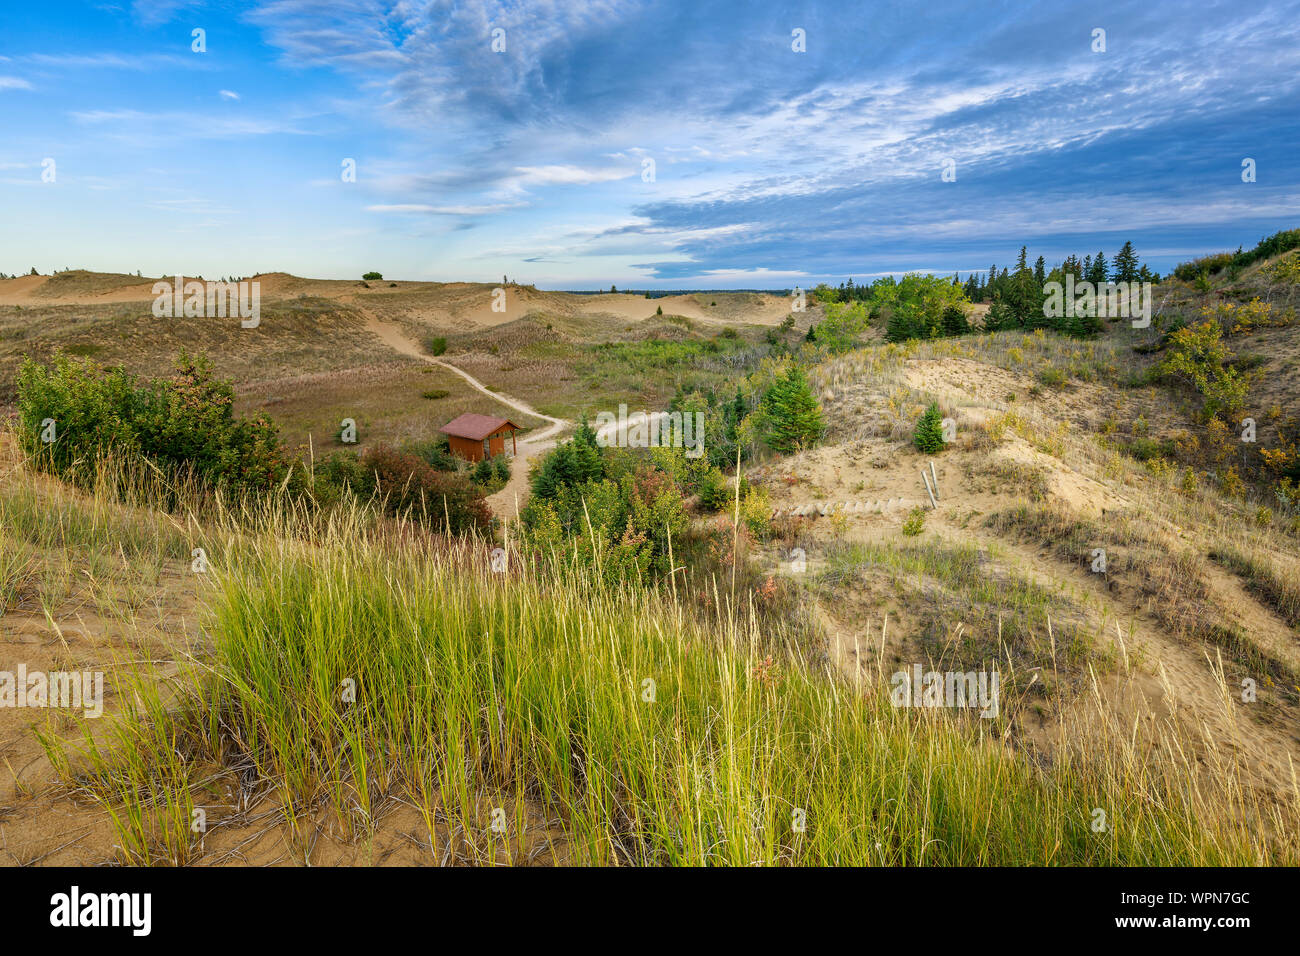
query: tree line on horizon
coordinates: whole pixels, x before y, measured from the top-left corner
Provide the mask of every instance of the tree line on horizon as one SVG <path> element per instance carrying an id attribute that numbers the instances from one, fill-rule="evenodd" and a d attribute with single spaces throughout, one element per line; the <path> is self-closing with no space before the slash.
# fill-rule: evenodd
<path id="1" fill-rule="evenodd" d="M 1049 270 L 1044 256 L 1039 255 L 1031 267 L 1028 263 L 1026 246 L 1022 246 L 1014 270 L 992 264 L 987 272 L 970 272 L 963 282 L 958 271 L 953 274 L 950 283 L 960 288 L 969 303 L 991 303 L 1000 296 L 1005 298 L 1012 293 L 1027 269 L 1039 286 L 1054 280 L 1063 282 L 1067 273 L 1073 275 L 1076 282 L 1088 281 L 1100 286 L 1108 282 L 1160 282 L 1162 277 L 1140 261 L 1131 241 L 1126 241 L 1120 251 L 1108 259 L 1104 251 L 1082 256 L 1072 255 Z M 835 289 L 823 283 L 814 290 L 819 300 L 846 303 L 871 300 L 875 290 L 881 283 L 895 282 L 891 276 L 884 276 L 872 283 L 857 285 L 851 277 Z"/>

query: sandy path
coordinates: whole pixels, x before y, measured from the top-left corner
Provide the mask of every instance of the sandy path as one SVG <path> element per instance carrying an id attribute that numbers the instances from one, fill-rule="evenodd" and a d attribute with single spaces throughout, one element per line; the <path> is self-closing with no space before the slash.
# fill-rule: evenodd
<path id="1" fill-rule="evenodd" d="M 570 421 L 542 414 L 526 403 L 490 389 L 472 375 L 442 359 L 425 354 L 396 327 L 371 317 L 367 329 L 388 347 L 402 354 L 446 369 L 458 375 L 481 393 L 526 415 L 551 423 L 544 429 L 518 441 L 518 450 L 512 462 L 511 476 L 505 487 L 487 498 L 488 503 L 494 513 L 503 516 L 517 517 L 519 509 L 528 499 L 528 467 L 531 459 L 553 447 L 559 433 L 576 424 Z"/>

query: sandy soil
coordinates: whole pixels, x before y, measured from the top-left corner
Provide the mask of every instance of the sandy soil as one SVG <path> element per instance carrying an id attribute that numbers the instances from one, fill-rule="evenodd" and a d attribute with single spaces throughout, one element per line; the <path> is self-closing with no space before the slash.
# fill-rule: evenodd
<path id="1" fill-rule="evenodd" d="M 625 293 L 582 295 L 541 290 L 513 284 L 504 286 L 504 311 L 494 311 L 494 284 L 306 279 L 283 273 L 264 273 L 249 278 L 259 283 L 264 301 L 303 296 L 334 299 L 360 307 L 398 307 L 420 323 L 440 328 L 483 329 L 511 322 L 535 311 L 572 316 L 603 316 L 631 322 L 655 317 L 657 310 L 703 322 L 740 322 L 777 326 L 790 312 L 791 301 L 784 296 L 744 293 L 678 295 L 652 299 Z M 156 281 L 175 281 L 175 277 L 147 279 L 113 275 L 67 273 L 56 276 L 24 276 L 0 281 L 0 305 L 46 306 L 149 302 L 154 298 L 153 285 Z M 191 275 L 181 281 L 199 280 Z M 222 277 L 206 277 L 212 282 Z"/>

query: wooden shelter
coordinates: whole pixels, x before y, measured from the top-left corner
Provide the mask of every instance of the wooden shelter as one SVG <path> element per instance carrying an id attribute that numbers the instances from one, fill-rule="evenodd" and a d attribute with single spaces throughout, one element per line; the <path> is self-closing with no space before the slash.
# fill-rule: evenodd
<path id="1" fill-rule="evenodd" d="M 517 454 L 517 442 L 515 434 L 519 427 L 507 419 L 473 413 L 465 413 L 438 429 L 448 435 L 449 449 L 454 455 L 473 462 L 505 453 L 505 437 L 511 437 L 510 455 Z"/>

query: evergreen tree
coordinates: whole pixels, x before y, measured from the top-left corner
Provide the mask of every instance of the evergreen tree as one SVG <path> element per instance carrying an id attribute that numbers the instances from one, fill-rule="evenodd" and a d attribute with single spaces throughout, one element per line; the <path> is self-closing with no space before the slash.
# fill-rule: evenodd
<path id="1" fill-rule="evenodd" d="M 767 443 L 778 452 L 788 453 L 812 444 L 821 437 L 824 427 L 821 409 L 801 369 L 791 364 L 782 376 L 778 377 L 767 390 L 763 399 L 768 424 Z"/>
<path id="2" fill-rule="evenodd" d="M 1034 268 L 1035 280 L 1040 287 L 1046 282 L 1046 276 L 1045 261 L 1044 257 L 1040 255 L 1037 259 Z"/>
<path id="3" fill-rule="evenodd" d="M 918 421 L 914 433 L 914 444 L 922 453 L 933 454 L 943 449 L 944 445 L 942 426 L 942 416 L 937 403 L 931 403 Z"/>
<path id="4" fill-rule="evenodd" d="M 890 313 L 886 323 L 886 339 L 890 342 L 899 342 L 920 337 L 923 332 L 912 323 L 903 309 L 894 308 Z"/>
<path id="5" fill-rule="evenodd" d="M 983 328 L 988 332 L 1009 330 L 1015 328 L 1018 324 L 1014 315 L 1000 296 L 995 295 L 991 305 L 986 315 Z"/>
<path id="6" fill-rule="evenodd" d="M 737 431 L 740 423 L 744 417 L 746 409 L 744 400 L 738 385 L 733 402 L 724 407 L 724 434 L 728 442 L 734 446 L 738 439 Z"/>
<path id="7" fill-rule="evenodd" d="M 945 336 L 955 336 L 967 334 L 971 329 L 964 312 L 959 306 L 952 305 L 945 308 L 942 314 L 942 328 Z"/>
<path id="8" fill-rule="evenodd" d="M 1092 260 L 1091 266 L 1085 277 L 1087 281 L 1091 282 L 1095 285 L 1100 286 L 1104 285 L 1107 281 L 1107 260 L 1104 252 L 1100 251 Z"/>
<path id="9" fill-rule="evenodd" d="M 594 432 L 591 432 L 590 443 L 585 438 L 581 443 L 577 439 L 559 444 L 542 462 L 532 481 L 531 488 L 534 496 L 541 499 L 555 498 L 564 486 L 575 486 L 604 477 L 604 463 L 601 450 L 595 443 Z"/>
<path id="10" fill-rule="evenodd" d="M 1112 279 L 1117 282 L 1132 282 L 1137 281 L 1139 273 L 1138 269 L 1139 263 L 1138 258 L 1131 241 L 1126 241 L 1119 253 L 1116 254 L 1112 263 Z"/>

